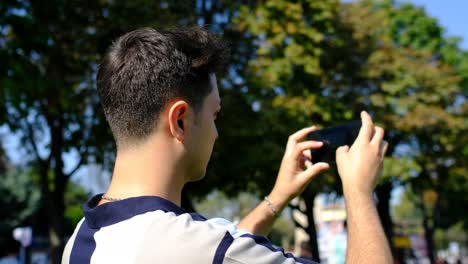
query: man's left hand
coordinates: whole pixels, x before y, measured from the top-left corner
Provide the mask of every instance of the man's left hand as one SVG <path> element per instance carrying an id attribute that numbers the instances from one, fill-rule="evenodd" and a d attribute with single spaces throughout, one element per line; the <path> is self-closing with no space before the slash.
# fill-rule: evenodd
<path id="1" fill-rule="evenodd" d="M 279 210 L 283 209 L 289 202 L 293 198 L 301 194 L 312 179 L 321 172 L 329 169 L 329 164 L 324 162 L 312 163 L 311 149 L 317 149 L 322 147 L 323 143 L 318 141 L 303 141 L 308 134 L 316 130 L 315 126 L 302 129 L 290 136 L 288 140 L 285 152 L 274 188 L 268 198 L 277 206 Z"/>

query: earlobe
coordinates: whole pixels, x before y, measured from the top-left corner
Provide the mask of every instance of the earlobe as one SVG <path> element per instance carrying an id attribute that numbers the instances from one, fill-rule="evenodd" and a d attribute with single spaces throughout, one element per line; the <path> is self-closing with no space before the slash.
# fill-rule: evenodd
<path id="1" fill-rule="evenodd" d="M 172 105 L 169 110 L 168 116 L 170 133 L 171 133 L 173 137 L 177 138 L 179 141 L 183 142 L 185 137 L 185 128 L 184 124 L 187 117 L 188 108 L 188 104 L 185 101 L 179 100 Z"/>

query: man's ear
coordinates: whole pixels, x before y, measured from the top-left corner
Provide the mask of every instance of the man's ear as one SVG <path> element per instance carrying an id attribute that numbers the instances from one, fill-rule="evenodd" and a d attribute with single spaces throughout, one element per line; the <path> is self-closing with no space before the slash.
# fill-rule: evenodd
<path id="1" fill-rule="evenodd" d="M 188 116 L 189 108 L 187 102 L 182 100 L 178 100 L 170 107 L 168 115 L 169 127 L 171 135 L 176 138 L 180 141 L 183 142 L 186 135 L 186 128 L 188 121 Z"/>

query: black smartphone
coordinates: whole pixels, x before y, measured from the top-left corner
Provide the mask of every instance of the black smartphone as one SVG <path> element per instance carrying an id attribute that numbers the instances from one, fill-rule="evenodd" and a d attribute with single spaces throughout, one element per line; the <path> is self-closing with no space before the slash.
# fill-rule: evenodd
<path id="1" fill-rule="evenodd" d="M 336 159 L 335 154 L 338 147 L 345 145 L 351 146 L 354 142 L 358 135 L 361 127 L 361 123 L 360 119 L 355 121 L 352 121 L 336 126 L 315 131 L 309 134 L 308 137 L 309 140 L 320 141 L 324 142 L 323 146 L 318 149 L 311 150 L 312 158 L 312 163 L 321 162 L 326 162 L 332 164 L 336 164 Z"/>

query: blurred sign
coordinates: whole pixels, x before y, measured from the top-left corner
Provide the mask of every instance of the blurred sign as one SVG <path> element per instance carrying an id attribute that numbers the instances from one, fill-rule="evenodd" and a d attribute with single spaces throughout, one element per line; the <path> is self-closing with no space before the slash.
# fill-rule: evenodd
<path id="1" fill-rule="evenodd" d="M 459 255 L 460 253 L 460 247 L 458 243 L 454 242 L 450 242 L 449 245 L 449 252 L 454 255 Z"/>
<path id="2" fill-rule="evenodd" d="M 393 239 L 393 245 L 397 248 L 401 248 L 406 249 L 411 248 L 411 243 L 408 237 L 406 236 L 395 236 Z"/>
<path id="3" fill-rule="evenodd" d="M 411 246 L 413 250 L 416 257 L 421 259 L 427 257 L 427 251 L 426 242 L 424 238 L 422 236 L 418 235 L 410 235 L 409 238 L 411 242 Z"/>

